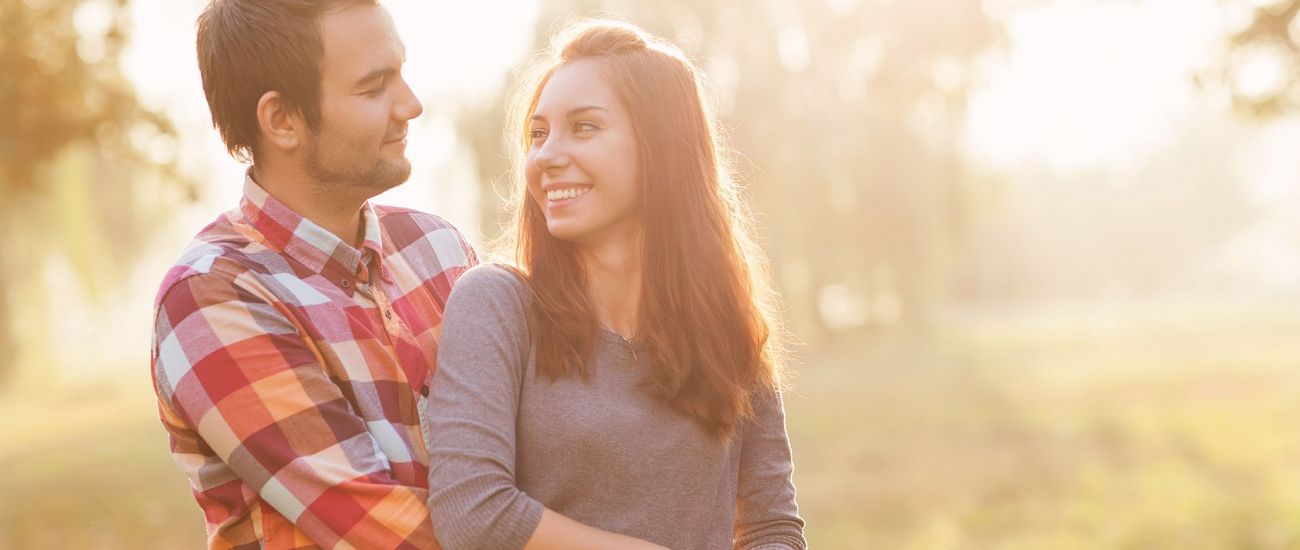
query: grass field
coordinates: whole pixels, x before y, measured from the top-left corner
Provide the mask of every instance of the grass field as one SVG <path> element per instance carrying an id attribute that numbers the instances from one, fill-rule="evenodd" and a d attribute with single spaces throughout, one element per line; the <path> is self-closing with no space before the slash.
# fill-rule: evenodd
<path id="1" fill-rule="evenodd" d="M 833 352 L 804 352 L 787 405 L 801 509 L 814 548 L 957 549 L 1300 549 L 1300 316 L 1216 314 L 1135 316 L 1105 326 L 1054 317 L 962 321 L 926 341 L 877 339 Z M 145 369 L 131 384 L 87 382 L 55 391 L 6 396 L 0 405 L 5 424 L 0 440 L 0 548 L 201 548 L 203 524 L 184 480 L 168 456 L 164 434 L 155 419 Z"/>

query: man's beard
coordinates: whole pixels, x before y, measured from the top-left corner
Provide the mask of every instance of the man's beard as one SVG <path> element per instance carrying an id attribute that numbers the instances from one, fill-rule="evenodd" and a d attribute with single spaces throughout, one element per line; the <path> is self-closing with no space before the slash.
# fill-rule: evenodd
<path id="1" fill-rule="evenodd" d="M 326 154 L 339 153 L 344 156 L 351 152 L 344 147 L 322 147 L 322 132 L 318 132 L 310 144 L 304 168 L 308 176 L 324 191 L 336 192 L 343 190 L 351 190 L 364 191 L 367 196 L 371 197 L 405 182 L 410 177 L 411 167 L 409 161 L 405 158 L 391 163 L 380 158 L 369 166 L 349 165 L 341 165 L 327 161 Z"/>

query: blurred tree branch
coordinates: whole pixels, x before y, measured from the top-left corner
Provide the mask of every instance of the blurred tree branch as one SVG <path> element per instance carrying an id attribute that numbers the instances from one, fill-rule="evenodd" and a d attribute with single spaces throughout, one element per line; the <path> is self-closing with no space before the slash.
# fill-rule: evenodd
<path id="1" fill-rule="evenodd" d="M 45 338 L 29 329 L 21 340 L 14 337 L 16 322 L 26 327 L 40 324 L 44 260 L 61 254 L 94 298 L 123 276 L 149 228 L 157 228 L 166 209 L 157 205 L 160 186 L 176 183 L 183 196 L 191 198 L 194 192 L 175 171 L 175 130 L 166 118 L 141 106 L 130 83 L 124 77 L 118 62 L 128 41 L 127 0 L 0 0 L 0 137 L 0 238 L 5 250 L 0 259 L 0 383 L 10 375 L 20 351 L 45 348 Z M 24 310 L 35 318 L 19 318 L 19 299 L 34 307 Z"/>
<path id="2" fill-rule="evenodd" d="M 1230 56 L 1225 72 L 1225 79 L 1231 88 L 1235 106 L 1253 116 L 1265 118 L 1295 111 L 1300 105 L 1300 18 L 1300 0 L 1280 0 L 1254 9 L 1249 25 L 1229 38 Z"/>

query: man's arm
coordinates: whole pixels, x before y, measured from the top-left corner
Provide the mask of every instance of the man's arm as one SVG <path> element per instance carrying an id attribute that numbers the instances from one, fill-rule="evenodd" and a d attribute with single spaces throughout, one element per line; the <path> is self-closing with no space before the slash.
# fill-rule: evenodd
<path id="1" fill-rule="evenodd" d="M 252 490 L 322 548 L 346 545 L 359 548 L 436 548 L 426 504 L 427 490 L 402 485 L 394 479 L 367 428 L 322 366 L 317 352 L 305 344 L 298 326 L 269 296 L 228 273 L 209 273 L 190 276 L 175 284 L 160 302 L 156 324 L 154 375 L 163 415 L 184 422 Z"/>

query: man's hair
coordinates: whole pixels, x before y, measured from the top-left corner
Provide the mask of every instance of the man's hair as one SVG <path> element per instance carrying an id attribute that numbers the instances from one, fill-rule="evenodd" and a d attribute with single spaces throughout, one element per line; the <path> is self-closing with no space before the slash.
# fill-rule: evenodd
<path id="1" fill-rule="evenodd" d="M 214 125 L 219 131 L 230 154 L 246 162 L 255 161 L 259 128 L 256 110 L 261 97 L 268 91 L 279 91 L 287 108 L 299 110 L 311 130 L 317 129 L 320 122 L 320 63 L 324 52 L 320 18 L 325 11 L 339 5 L 358 3 L 377 4 L 376 0 L 211 0 L 197 20 L 197 56 L 204 89 Z"/>

